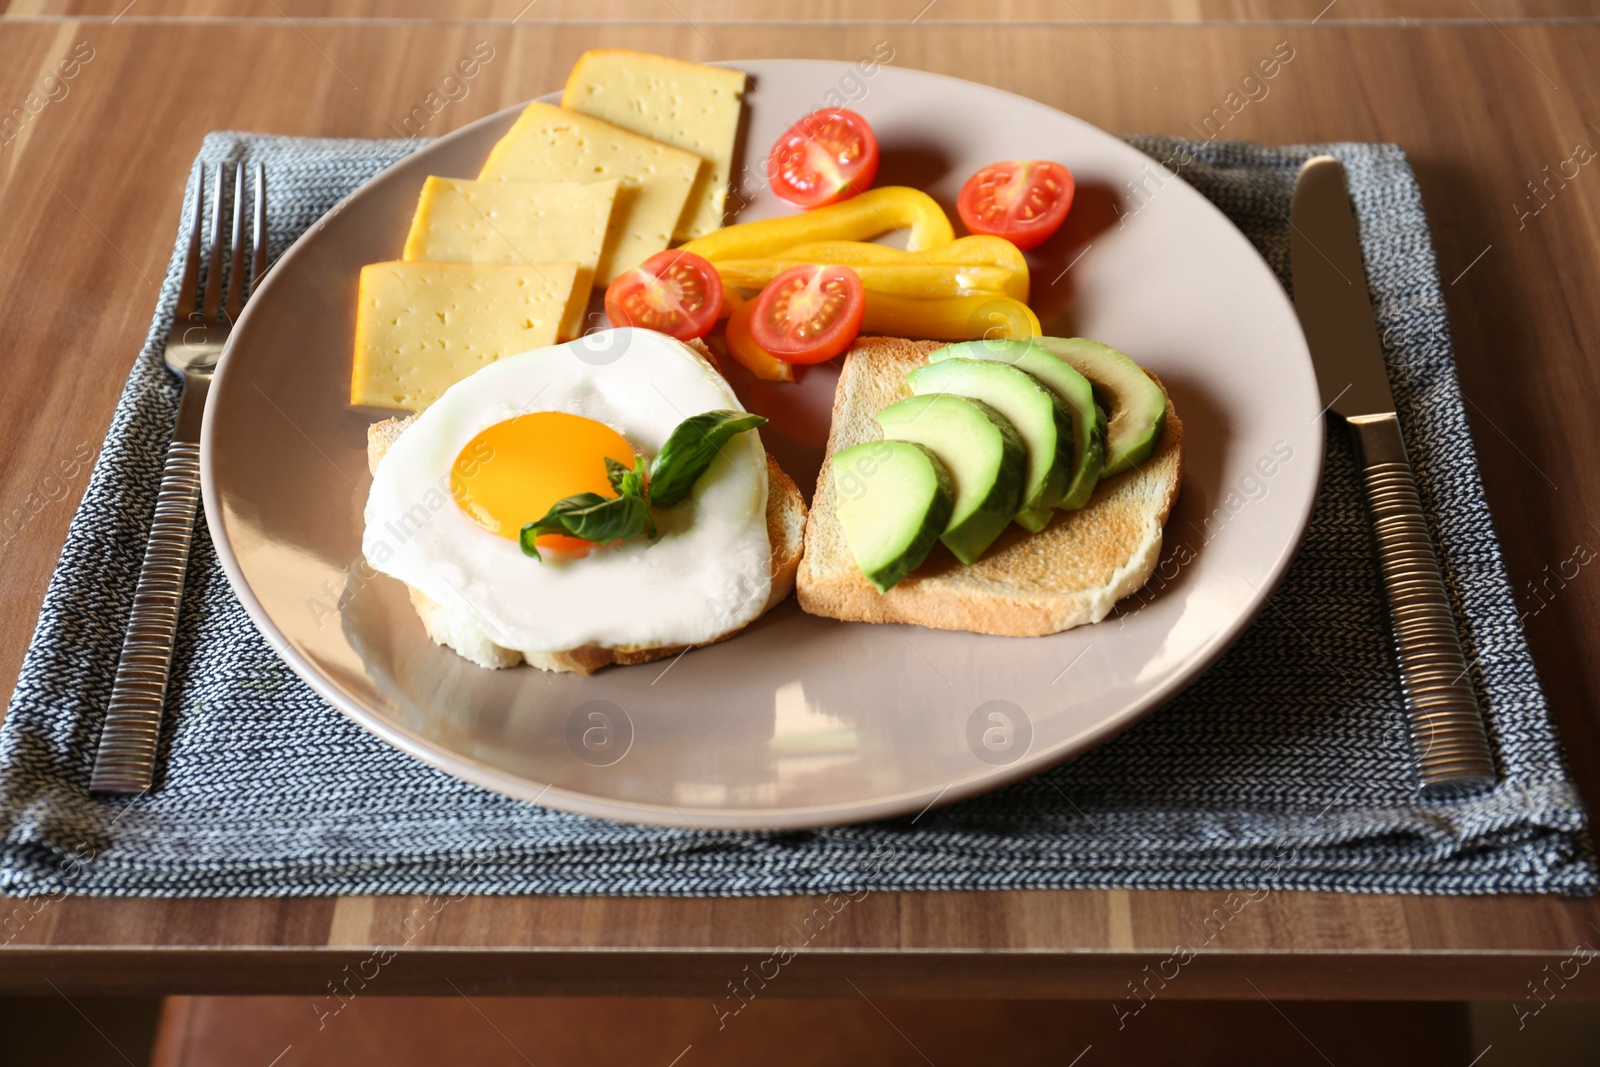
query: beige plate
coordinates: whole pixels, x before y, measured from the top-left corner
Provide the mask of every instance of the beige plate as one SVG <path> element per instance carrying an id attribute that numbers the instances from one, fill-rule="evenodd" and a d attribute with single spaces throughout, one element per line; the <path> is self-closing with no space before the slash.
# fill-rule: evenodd
<path id="1" fill-rule="evenodd" d="M 364 430 L 384 414 L 347 405 L 357 275 L 362 264 L 398 257 L 425 176 L 472 176 L 519 109 L 494 114 L 440 139 L 373 179 L 294 245 L 248 304 L 211 391 L 202 459 L 206 516 L 228 577 L 254 621 L 292 668 L 338 709 L 390 742 L 455 776 L 545 805 L 608 818 L 700 828 L 804 827 L 915 813 L 1034 773 L 1108 739 L 1172 697 L 1240 635 L 1285 570 L 1306 526 L 1320 474 L 1323 432 L 1316 383 L 1293 307 L 1265 263 L 1219 210 L 1116 138 L 1039 103 L 951 78 L 883 66 L 865 77 L 855 63 L 760 60 L 745 65 L 754 80 L 744 138 L 745 220 L 789 210 L 761 188 L 765 149 L 800 115 L 845 96 L 873 125 L 884 149 L 879 183 L 921 186 L 950 208 L 964 178 L 982 164 L 1009 158 L 1056 158 L 1074 170 L 1079 189 L 1068 227 L 1033 256 L 1034 302 L 1048 333 L 1089 335 L 1125 350 L 1162 376 L 1185 423 L 1186 479 L 1154 590 L 1124 603 L 1121 617 L 1049 638 L 1013 639 L 812 619 L 790 601 L 734 640 L 669 661 L 578 676 L 480 669 L 429 642 L 399 583 L 365 569 L 359 549 L 367 476 Z M 747 405 L 774 419 L 762 437 L 810 496 L 826 438 L 835 373 L 824 366 L 791 387 L 733 378 Z"/>

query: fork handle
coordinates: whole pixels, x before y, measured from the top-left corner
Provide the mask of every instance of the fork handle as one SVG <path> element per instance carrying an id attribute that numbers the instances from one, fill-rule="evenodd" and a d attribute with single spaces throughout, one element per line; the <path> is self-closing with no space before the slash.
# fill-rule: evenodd
<path id="1" fill-rule="evenodd" d="M 1456 625 L 1396 416 L 1392 413 L 1349 420 L 1362 455 L 1363 474 L 1391 616 L 1412 748 L 1426 796 L 1449 796 L 1494 782 L 1496 777 L 1481 711 L 1477 704 Z"/>
<path id="2" fill-rule="evenodd" d="M 174 439 L 169 446 L 151 528 L 90 783 L 93 793 L 140 794 L 151 786 L 186 573 L 200 498 L 200 447 L 197 440 Z M 188 437 L 185 414 L 197 429 L 195 393 L 203 404 L 206 383 L 185 382 L 177 438 Z"/>

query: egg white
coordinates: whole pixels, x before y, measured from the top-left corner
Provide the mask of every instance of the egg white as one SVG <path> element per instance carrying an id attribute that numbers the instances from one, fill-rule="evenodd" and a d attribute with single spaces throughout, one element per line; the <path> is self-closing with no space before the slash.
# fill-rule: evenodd
<path id="1" fill-rule="evenodd" d="M 768 484 L 764 450 L 754 430 L 727 444 L 686 501 L 657 513 L 658 537 L 620 542 L 566 563 L 525 556 L 515 541 L 489 533 L 461 510 L 450 493 L 450 465 L 478 432 L 528 411 L 561 411 L 592 418 L 620 432 L 648 461 L 682 419 L 713 409 L 744 410 L 725 381 L 692 348 L 662 334 L 630 327 L 498 360 L 451 387 L 401 434 L 377 468 L 365 510 L 363 553 L 373 568 L 415 587 L 456 617 L 455 622 L 502 646 L 528 653 L 565 651 L 592 644 L 621 648 L 703 643 L 745 625 L 761 613 L 771 590 L 771 550 L 765 519 Z"/>

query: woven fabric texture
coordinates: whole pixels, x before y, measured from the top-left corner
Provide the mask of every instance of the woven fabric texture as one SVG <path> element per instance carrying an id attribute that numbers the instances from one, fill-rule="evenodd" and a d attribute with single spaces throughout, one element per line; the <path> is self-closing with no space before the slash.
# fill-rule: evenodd
<path id="1" fill-rule="evenodd" d="M 1342 431 L 1329 434 L 1324 484 L 1303 546 L 1271 605 L 1231 652 L 1164 710 L 1078 760 L 1005 789 L 913 819 L 811 832 L 708 833 L 609 823 L 517 802 L 441 774 L 377 740 L 316 697 L 268 649 L 228 587 L 202 525 L 193 554 L 162 748 L 163 788 L 133 800 L 90 797 L 86 789 L 178 396 L 159 355 L 175 301 L 181 249 L 176 249 L 146 346 L 134 366 L 60 560 L 0 734 L 0 892 L 172 896 L 481 893 L 741 895 L 889 889 L 1068 887 L 1290 888 L 1427 893 L 1595 892 L 1599 885 L 1584 822 L 1524 639 L 1485 500 L 1453 365 L 1446 315 L 1421 196 L 1402 151 L 1389 145 L 1342 144 L 1280 148 L 1135 137 L 1130 142 L 1173 167 L 1237 223 L 1288 285 L 1288 208 L 1298 164 L 1325 151 L 1346 163 L 1397 402 L 1503 777 L 1492 793 L 1435 804 L 1419 800 L 1403 734 L 1401 697 L 1354 459 Z M 276 255 L 341 198 L 418 143 L 315 140 L 216 133 L 204 143 L 201 161 L 263 161 L 273 176 L 270 208 Z"/>

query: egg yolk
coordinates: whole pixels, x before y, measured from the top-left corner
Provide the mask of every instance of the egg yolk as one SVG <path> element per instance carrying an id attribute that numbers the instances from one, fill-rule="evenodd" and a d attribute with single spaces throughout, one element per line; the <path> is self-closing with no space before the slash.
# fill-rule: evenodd
<path id="1" fill-rule="evenodd" d="M 449 473 L 452 492 L 459 506 L 487 531 L 516 541 L 524 525 L 542 518 L 557 501 L 587 491 L 614 498 L 604 461 L 607 456 L 632 469 L 635 451 L 622 435 L 598 421 L 563 412 L 534 412 L 497 423 L 477 434 L 458 454 Z M 551 534 L 553 548 L 564 542 L 576 540 Z"/>

